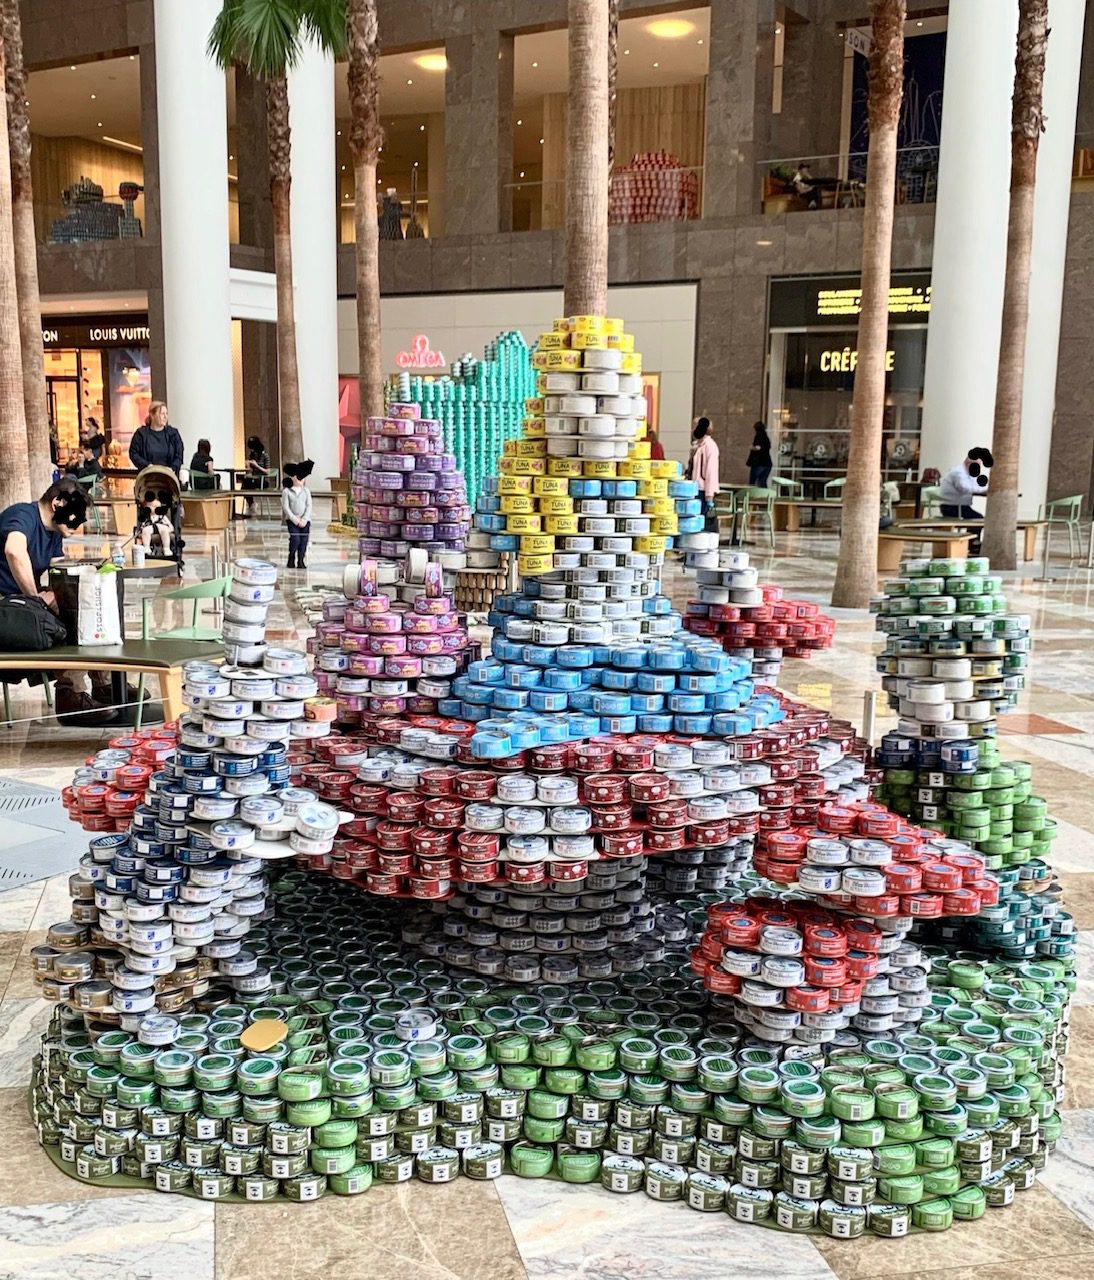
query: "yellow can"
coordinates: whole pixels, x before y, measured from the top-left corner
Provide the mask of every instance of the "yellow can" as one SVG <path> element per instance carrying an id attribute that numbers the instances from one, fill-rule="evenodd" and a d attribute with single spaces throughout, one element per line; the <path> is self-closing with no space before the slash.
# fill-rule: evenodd
<path id="1" fill-rule="evenodd" d="M 506 518 L 506 531 L 510 533 L 525 534 L 540 534 L 542 527 L 541 517 L 537 514 L 531 513 L 509 513 Z"/>
<path id="2" fill-rule="evenodd" d="M 581 369 L 581 352 L 574 350 L 553 350 L 543 353 L 545 364 L 537 367 L 542 367 L 550 371 L 575 371 Z"/>
<path id="3" fill-rule="evenodd" d="M 579 517 L 575 514 L 567 514 L 563 515 L 545 515 L 543 521 L 543 527 L 546 532 L 553 535 L 576 535 L 579 531 Z"/>
<path id="4" fill-rule="evenodd" d="M 551 457 L 547 459 L 546 475 L 553 477 L 581 477 L 583 473 L 581 460 L 574 458 Z"/>
<path id="5" fill-rule="evenodd" d="M 643 498 L 664 498 L 668 496 L 668 481 L 663 479 L 648 478 L 638 481 L 638 497 Z"/>
<path id="6" fill-rule="evenodd" d="M 678 520 L 675 514 L 670 515 L 664 515 L 652 516 L 650 522 L 650 535 L 674 535 L 678 530 Z"/>
<path id="7" fill-rule="evenodd" d="M 580 315 L 571 317 L 569 321 L 572 332 L 580 334 L 601 333 L 605 332 L 605 317 L 596 315 Z"/>
<path id="8" fill-rule="evenodd" d="M 629 459 L 644 461 L 648 461 L 650 457 L 651 446 L 649 441 L 643 439 L 634 441 L 631 446 L 629 454 Z"/>
<path id="9" fill-rule="evenodd" d="M 559 517 L 568 515 L 573 513 L 573 500 L 566 496 L 538 495 L 539 508 L 541 513 L 545 516 Z"/>
<path id="10" fill-rule="evenodd" d="M 597 332 L 576 332 L 570 336 L 571 347 L 576 350 L 599 349 L 607 349 L 607 335 L 601 331 Z"/>
<path id="11" fill-rule="evenodd" d="M 633 373 L 641 373 L 642 369 L 642 361 L 641 354 L 633 351 L 624 349 L 622 364 L 622 372 Z"/>
<path id="12" fill-rule="evenodd" d="M 651 515 L 660 516 L 671 515 L 675 514 L 675 504 L 672 499 L 666 497 L 662 498 L 648 498 L 643 500 L 643 511 Z"/>
<path id="13" fill-rule="evenodd" d="M 503 514 L 520 513 L 535 513 L 537 509 L 534 496 L 527 493 L 501 495 L 500 504 L 500 509 Z M 527 479 L 530 477 L 521 477 Z"/>
<path id="14" fill-rule="evenodd" d="M 634 540 L 634 548 L 636 552 L 654 555 L 663 554 L 666 549 L 666 537 L 650 535 L 639 537 Z"/>
<path id="15" fill-rule="evenodd" d="M 621 478 L 629 478 L 639 480 L 647 480 L 651 474 L 651 460 L 634 457 L 629 457 L 619 463 L 619 474 Z"/>
<path id="16" fill-rule="evenodd" d="M 523 457 L 546 457 L 546 440 L 533 438 L 518 439 L 516 450 L 517 455 Z"/>
<path id="17" fill-rule="evenodd" d="M 535 396 L 533 397 L 527 397 L 524 402 L 524 409 L 526 415 L 534 417 L 543 415 L 545 402 L 543 396 Z"/>
<path id="18" fill-rule="evenodd" d="M 553 554 L 548 554 L 518 555 L 518 570 L 521 575 L 527 577 L 540 575 L 551 571 L 553 567 Z"/>
<path id="19" fill-rule="evenodd" d="M 552 553 L 555 548 L 555 539 L 551 535 L 539 533 L 529 533 L 520 537 L 520 555 L 544 555 Z"/>
<path id="20" fill-rule="evenodd" d="M 567 334 L 559 332 L 547 332 L 539 336 L 539 348 L 542 350 L 553 350 L 564 349 L 567 345 Z"/>
<path id="21" fill-rule="evenodd" d="M 584 478 L 601 479 L 614 479 L 617 475 L 617 463 L 613 460 L 605 460 L 587 459 L 580 463 L 581 469 L 580 473 Z"/>
<path id="22" fill-rule="evenodd" d="M 539 457 L 507 457 L 500 460 L 502 467 L 514 475 L 535 475 L 544 474 L 546 459 Z"/>
<path id="23" fill-rule="evenodd" d="M 654 478 L 670 480 L 676 478 L 681 471 L 680 463 L 674 460 L 653 460 L 651 473 Z"/>
<path id="24" fill-rule="evenodd" d="M 634 348 L 634 338 L 632 334 L 622 333 L 615 334 L 609 333 L 607 336 L 607 345 L 609 349 L 616 349 L 625 353 L 632 352 Z"/>
<path id="25" fill-rule="evenodd" d="M 565 477 L 550 475 L 535 479 L 534 492 L 539 495 L 546 495 L 568 497 L 569 490 L 568 481 Z"/>
<path id="26" fill-rule="evenodd" d="M 607 317 L 604 321 L 605 332 L 610 335 L 622 335 L 624 322 L 622 318 L 614 317 Z"/>
<path id="27" fill-rule="evenodd" d="M 531 363 L 534 370 L 546 370 L 548 367 L 548 352 L 544 350 L 537 350 L 531 353 Z"/>
<path id="28" fill-rule="evenodd" d="M 568 318 L 556 318 L 553 323 L 553 332 L 568 334 L 571 330 L 570 322 Z"/>
<path id="29" fill-rule="evenodd" d="M 531 494 L 534 482 L 532 477 L 502 474 L 498 478 L 498 493 L 502 495 Z"/>

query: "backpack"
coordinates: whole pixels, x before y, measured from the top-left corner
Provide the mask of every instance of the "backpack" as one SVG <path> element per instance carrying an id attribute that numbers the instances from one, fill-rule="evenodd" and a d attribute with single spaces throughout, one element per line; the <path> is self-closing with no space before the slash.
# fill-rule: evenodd
<path id="1" fill-rule="evenodd" d="M 15 652 L 42 651 L 67 642 L 67 631 L 61 619 L 48 608 L 43 600 L 22 595 L 15 595 L 0 599 L 0 652 Z"/>

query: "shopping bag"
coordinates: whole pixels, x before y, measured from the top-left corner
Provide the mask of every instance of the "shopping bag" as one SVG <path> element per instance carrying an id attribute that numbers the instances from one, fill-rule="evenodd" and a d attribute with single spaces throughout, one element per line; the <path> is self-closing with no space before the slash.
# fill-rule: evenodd
<path id="1" fill-rule="evenodd" d="M 118 595 L 118 583 L 115 573 L 88 569 L 79 574 L 77 633 L 77 644 L 81 646 L 101 646 L 121 644 L 123 640 Z"/>

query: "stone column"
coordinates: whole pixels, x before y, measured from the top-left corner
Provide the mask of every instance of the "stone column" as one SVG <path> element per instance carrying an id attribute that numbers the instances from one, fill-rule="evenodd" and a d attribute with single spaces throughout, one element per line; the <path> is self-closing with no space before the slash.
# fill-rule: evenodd
<path id="1" fill-rule="evenodd" d="M 476 31 L 469 34 L 452 36 L 446 40 L 445 125 L 445 235 L 494 234 L 511 226 L 511 199 L 507 185 L 512 181 L 513 127 L 513 36 L 505 33 Z"/>
<path id="2" fill-rule="evenodd" d="M 182 434 L 189 455 L 200 435 L 210 440 L 215 460 L 229 460 L 234 456 L 232 347 L 229 289 L 229 236 L 226 149 L 227 117 L 225 75 L 207 56 L 205 44 L 220 7 L 219 0 L 155 0 L 157 132 L 166 382 L 172 422 Z"/>
<path id="3" fill-rule="evenodd" d="M 709 56 L 707 87 L 703 209 L 704 217 L 722 217 L 759 210 L 761 186 L 757 163 L 769 158 L 774 44 L 775 6 L 773 0 L 711 0 Z"/>

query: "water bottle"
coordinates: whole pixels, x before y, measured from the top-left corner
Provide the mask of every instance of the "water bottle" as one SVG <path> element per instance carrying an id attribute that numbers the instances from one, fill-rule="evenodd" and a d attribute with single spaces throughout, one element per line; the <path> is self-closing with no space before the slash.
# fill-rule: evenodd
<path id="1" fill-rule="evenodd" d="M 124 556 L 120 543 L 113 543 L 112 550 L 111 561 L 114 566 L 119 569 L 124 568 L 125 563 Z"/>

